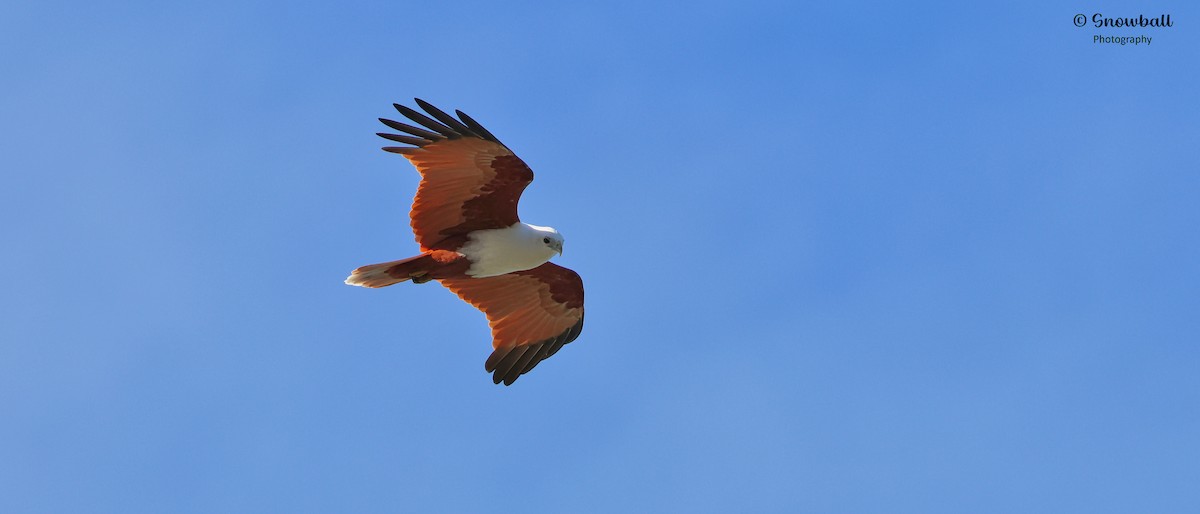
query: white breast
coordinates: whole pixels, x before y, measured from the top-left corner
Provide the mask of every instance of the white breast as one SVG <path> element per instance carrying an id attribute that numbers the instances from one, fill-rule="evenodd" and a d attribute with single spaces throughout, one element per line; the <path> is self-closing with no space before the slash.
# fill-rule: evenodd
<path id="1" fill-rule="evenodd" d="M 467 257 L 472 263 L 466 274 L 477 278 L 501 275 L 513 272 L 531 269 L 546 263 L 555 252 L 541 241 L 542 235 L 535 227 L 519 222 L 506 228 L 475 231 L 470 234 L 468 241 L 458 251 Z"/>

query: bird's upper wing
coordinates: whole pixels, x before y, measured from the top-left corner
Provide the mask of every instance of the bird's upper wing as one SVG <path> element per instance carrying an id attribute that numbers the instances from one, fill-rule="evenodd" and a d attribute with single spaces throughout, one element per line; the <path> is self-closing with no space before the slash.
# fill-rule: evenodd
<path id="1" fill-rule="evenodd" d="M 387 151 L 404 155 L 416 168 L 422 177 L 411 211 L 411 224 L 417 241 L 423 251 L 433 249 L 436 244 L 452 236 L 463 235 L 476 230 L 509 227 L 518 221 L 517 206 L 521 193 L 533 179 L 533 173 L 526 164 L 476 121 L 458 110 L 458 120 L 422 100 L 414 99 L 433 119 L 403 105 L 395 104 L 396 110 L 423 128 L 380 118 L 384 124 L 407 135 L 379 133 L 382 138 L 415 146 L 382 148 Z"/>
<path id="2" fill-rule="evenodd" d="M 469 303 L 483 311 L 487 316 L 492 331 L 494 351 L 485 363 L 485 369 L 493 374 L 493 382 L 508 385 L 559 350 L 563 345 L 576 339 L 582 330 L 584 315 L 584 294 L 582 281 L 576 272 L 548 262 L 536 268 L 493 277 L 441 279 L 441 283 Z"/>

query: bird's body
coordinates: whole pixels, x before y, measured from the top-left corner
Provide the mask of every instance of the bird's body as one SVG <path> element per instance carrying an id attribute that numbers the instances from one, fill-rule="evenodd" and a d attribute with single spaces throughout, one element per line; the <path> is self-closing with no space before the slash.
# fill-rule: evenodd
<path id="1" fill-rule="evenodd" d="M 435 279 L 486 314 L 492 329 L 494 351 L 484 364 L 496 383 L 509 384 L 578 336 L 583 324 L 583 283 L 575 272 L 548 262 L 555 253 L 562 254 L 563 237 L 556 229 L 521 223 L 515 210 L 521 193 L 534 177 L 531 170 L 487 130 L 458 110 L 458 120 L 417 98 L 417 103 L 437 121 L 397 104 L 400 112 L 425 129 L 381 119 L 383 123 L 408 135 L 378 134 L 388 139 L 415 146 L 383 148 L 406 156 L 423 176 L 409 217 L 422 253 L 406 259 L 359 267 L 346 280 L 347 284 L 376 288 L 410 280 L 419 284 Z"/>
<path id="2" fill-rule="evenodd" d="M 478 230 L 469 234 L 466 242 L 458 250 L 471 264 L 464 274 L 473 278 L 482 278 L 531 269 L 546 263 L 556 253 L 554 246 L 544 240 L 558 241 L 558 248 L 561 249 L 561 237 L 556 230 L 548 227 L 540 227 L 519 222 L 506 228 Z"/>

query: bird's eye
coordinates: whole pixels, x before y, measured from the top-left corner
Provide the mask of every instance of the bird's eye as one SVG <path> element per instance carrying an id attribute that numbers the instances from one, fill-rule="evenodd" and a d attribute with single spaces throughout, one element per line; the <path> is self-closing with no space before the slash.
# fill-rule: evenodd
<path id="1" fill-rule="evenodd" d="M 543 238 L 543 244 L 548 244 L 550 243 L 550 239 L 547 237 Z"/>

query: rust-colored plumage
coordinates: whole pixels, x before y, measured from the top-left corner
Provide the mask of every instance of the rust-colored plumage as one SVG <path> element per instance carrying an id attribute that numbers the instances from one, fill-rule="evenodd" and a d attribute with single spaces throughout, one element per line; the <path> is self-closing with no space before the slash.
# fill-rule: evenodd
<path id="1" fill-rule="evenodd" d="M 476 121 L 457 110 L 458 119 L 417 98 L 417 103 L 429 116 L 397 103 L 395 109 L 420 127 L 380 118 L 385 125 L 404 134 L 378 133 L 383 138 L 412 146 L 388 146 L 383 150 L 404 155 L 422 176 L 411 212 L 411 226 L 422 253 L 412 258 L 360 267 L 346 280 L 348 284 L 376 288 L 410 280 L 419 283 L 435 279 L 486 314 L 491 328 L 494 351 L 484 364 L 496 383 L 509 384 L 579 336 L 584 318 L 582 279 L 572 270 L 539 259 L 542 264 L 493 275 L 475 273 L 473 269 L 490 269 L 507 262 L 527 261 L 503 254 L 513 245 L 522 253 L 520 245 L 546 243 L 561 252 L 561 237 L 552 229 L 521 224 L 516 210 L 521 194 L 533 179 L 533 173 L 526 164 Z M 551 237 L 516 240 L 532 230 L 545 232 Z M 495 247 L 497 238 L 514 238 Z"/>
<path id="2" fill-rule="evenodd" d="M 562 345 L 574 340 L 582 329 L 583 319 L 583 293 L 582 280 L 574 271 L 548 262 L 534 269 L 486 278 L 449 278 L 441 280 L 442 284 L 466 301 L 485 312 L 492 330 L 494 351 L 485 364 L 485 370 L 494 373 L 494 382 L 510 384 L 521 374 L 529 371 L 542 360 L 554 354 Z"/>

